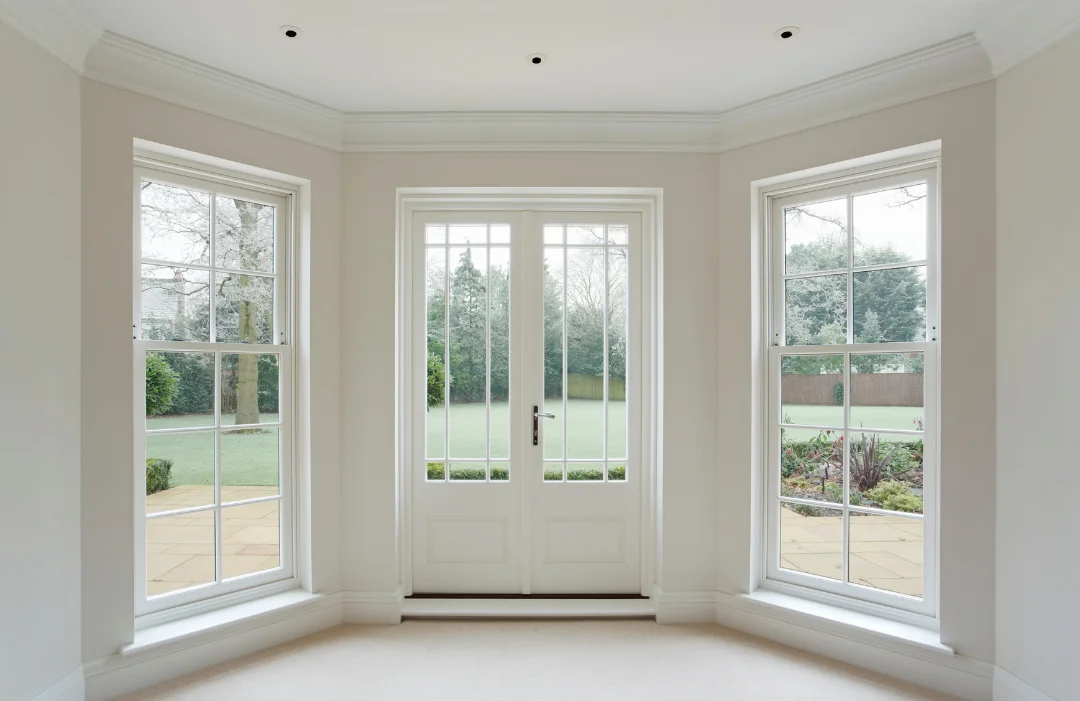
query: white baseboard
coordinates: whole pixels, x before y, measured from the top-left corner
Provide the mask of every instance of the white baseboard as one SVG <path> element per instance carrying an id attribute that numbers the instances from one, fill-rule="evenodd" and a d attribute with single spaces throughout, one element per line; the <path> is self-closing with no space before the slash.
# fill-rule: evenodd
<path id="1" fill-rule="evenodd" d="M 993 686 L 993 701 L 1058 701 L 1000 667 L 996 667 L 994 671 Z"/>
<path id="2" fill-rule="evenodd" d="M 806 621 L 757 604 L 746 597 L 718 594 L 714 620 L 721 625 L 921 686 L 972 701 L 992 701 L 994 668 L 991 664 L 962 656 L 928 649 L 924 646 L 834 626 L 811 625 Z"/>
<path id="3" fill-rule="evenodd" d="M 378 591 L 360 591 L 344 592 L 342 596 L 342 617 L 344 623 L 383 625 L 397 625 L 401 623 L 403 597 L 400 590 L 382 592 Z"/>
<path id="4" fill-rule="evenodd" d="M 639 618 L 652 619 L 656 616 L 653 602 L 645 598 L 622 599 L 618 598 L 608 599 L 585 598 L 577 599 L 534 599 L 512 598 L 504 599 L 442 598 L 404 599 L 401 609 L 403 617 L 431 619 L 586 619 L 620 619 Z"/>
<path id="5" fill-rule="evenodd" d="M 76 668 L 52 685 L 32 698 L 31 701 L 84 701 L 85 697 L 84 678 L 84 669 L 80 666 Z"/>
<path id="6" fill-rule="evenodd" d="M 119 653 L 84 665 L 85 679 L 85 701 L 105 701 L 240 657 L 338 626 L 342 623 L 341 597 L 337 594 L 319 598 L 308 605 L 296 606 L 273 614 L 260 617 L 247 625 L 235 626 L 191 638 L 174 645 L 158 645 L 139 653 L 123 655 Z"/>
<path id="7" fill-rule="evenodd" d="M 657 589 L 653 596 L 655 603 L 657 623 L 665 625 L 679 625 L 709 623 L 714 623 L 716 618 L 717 592 L 708 591 L 697 591 L 667 592 Z"/>

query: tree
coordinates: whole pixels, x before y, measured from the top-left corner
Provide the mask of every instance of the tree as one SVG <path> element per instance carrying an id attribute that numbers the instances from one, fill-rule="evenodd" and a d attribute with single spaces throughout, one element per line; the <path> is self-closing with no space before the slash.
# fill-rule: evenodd
<path id="1" fill-rule="evenodd" d="M 429 353 L 427 364 L 427 408 L 429 409 L 443 405 L 445 400 L 445 391 L 446 381 L 444 367 L 442 360 L 433 354 Z"/>
<path id="2" fill-rule="evenodd" d="M 449 309 L 450 373 L 453 378 L 450 395 L 453 402 L 478 402 L 486 400 L 487 368 L 487 282 L 484 275 L 473 262 L 471 248 L 466 248 L 452 274 Z"/>
<path id="3" fill-rule="evenodd" d="M 169 367 L 164 358 L 160 354 L 148 353 L 145 360 L 145 408 L 147 416 L 166 414 L 172 406 L 178 392 L 179 382 L 179 375 Z"/>

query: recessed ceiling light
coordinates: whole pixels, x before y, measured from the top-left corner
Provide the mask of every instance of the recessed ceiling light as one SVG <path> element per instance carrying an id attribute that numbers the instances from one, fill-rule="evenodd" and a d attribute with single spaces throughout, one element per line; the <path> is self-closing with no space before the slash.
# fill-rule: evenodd
<path id="1" fill-rule="evenodd" d="M 301 29 L 297 27 L 289 25 L 285 25 L 278 28 L 282 35 L 288 39 L 297 39 L 301 37 L 303 33 Z"/>
<path id="2" fill-rule="evenodd" d="M 533 65 L 540 65 L 547 60 L 547 55 L 540 53 L 534 53 L 526 57 L 528 62 Z"/>
<path id="3" fill-rule="evenodd" d="M 799 27 L 791 26 L 783 27 L 774 32 L 774 37 L 779 40 L 786 40 L 794 38 L 800 31 Z"/>

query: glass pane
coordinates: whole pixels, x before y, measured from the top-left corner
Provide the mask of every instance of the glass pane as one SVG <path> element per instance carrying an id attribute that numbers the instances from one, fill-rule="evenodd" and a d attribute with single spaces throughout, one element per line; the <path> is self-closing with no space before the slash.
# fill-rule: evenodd
<path id="1" fill-rule="evenodd" d="M 274 278 L 230 273 L 217 273 L 216 278 L 216 333 L 218 342 L 235 342 L 273 344 L 274 318 Z"/>
<path id="2" fill-rule="evenodd" d="M 844 388 L 843 383 L 844 355 L 805 355 L 801 356 L 783 356 L 781 360 L 781 423 L 842 428 L 844 424 Z"/>
<path id="3" fill-rule="evenodd" d="M 251 202 L 242 199 L 216 195 L 216 225 L 215 258 L 217 267 L 241 270 L 248 270 L 269 273 L 274 273 L 275 207 Z"/>
<path id="4" fill-rule="evenodd" d="M 855 342 L 860 343 L 897 342 L 917 342 L 926 340 L 926 266 L 900 268 L 858 272 L 854 273 L 853 288 L 853 304 Z"/>
<path id="5" fill-rule="evenodd" d="M 505 463 L 496 463 L 491 465 L 490 470 L 490 481 L 507 481 L 509 478 L 509 465 Z"/>
<path id="6" fill-rule="evenodd" d="M 484 458 L 487 454 L 487 391 L 488 253 L 487 248 L 449 248 L 450 267 L 449 340 L 450 369 L 449 448 L 451 458 Z"/>
<path id="7" fill-rule="evenodd" d="M 544 481 L 550 481 L 561 482 L 563 479 L 563 463 L 544 463 Z"/>
<path id="8" fill-rule="evenodd" d="M 785 274 L 798 274 L 847 268 L 847 198 L 823 202 L 789 207 L 784 210 L 785 222 Z"/>
<path id="9" fill-rule="evenodd" d="M 279 428 L 272 427 L 263 429 L 243 429 L 235 431 L 223 431 L 221 435 L 221 481 L 223 502 L 237 501 L 279 494 Z"/>
<path id="10" fill-rule="evenodd" d="M 785 285 L 785 323 L 786 345 L 826 345 L 847 343 L 847 274 L 841 274 L 786 280 Z"/>
<path id="11" fill-rule="evenodd" d="M 564 287 L 564 248 L 545 248 L 544 313 L 544 412 L 554 414 L 556 418 L 541 421 L 541 432 L 543 439 L 543 456 L 547 459 L 563 457 L 563 427 L 565 420 L 563 398 Z"/>
<path id="12" fill-rule="evenodd" d="M 780 503 L 780 564 L 781 568 L 841 581 L 843 576 L 843 518 L 840 510 L 802 504 Z"/>
<path id="13" fill-rule="evenodd" d="M 610 225 L 607 227 L 608 239 L 608 243 L 612 245 L 626 245 L 628 242 L 628 227 L 624 225 Z"/>
<path id="14" fill-rule="evenodd" d="M 490 243 L 495 244 L 510 244 L 511 228 L 509 225 L 491 225 L 489 234 L 490 236 Z"/>
<path id="15" fill-rule="evenodd" d="M 214 353 L 208 353 L 155 351 L 146 353 L 146 426 L 147 430 L 192 427 L 214 426 Z"/>
<path id="16" fill-rule="evenodd" d="M 205 432 L 166 434 L 151 434 L 146 437 L 146 513 L 151 514 L 214 504 L 215 461 L 214 448 L 215 434 L 211 431 Z"/>
<path id="17" fill-rule="evenodd" d="M 853 428 L 892 429 L 919 431 L 923 430 L 924 406 L 924 362 L 923 353 L 851 355 L 852 376 L 850 424 Z"/>
<path id="18" fill-rule="evenodd" d="M 445 481 L 445 463 L 441 462 L 428 462 L 426 465 L 426 477 L 428 481 Z"/>
<path id="19" fill-rule="evenodd" d="M 571 248 L 567 253 L 566 294 L 567 375 L 566 448 L 568 458 L 603 458 L 603 424 L 605 277 L 604 248 Z"/>
<path id="20" fill-rule="evenodd" d="M 279 541 L 280 537 L 280 500 L 262 502 L 228 507 L 221 509 L 222 537 L 222 579 L 228 579 L 280 567 Z"/>
<path id="21" fill-rule="evenodd" d="M 853 252 L 854 266 L 865 266 L 892 263 L 925 260 L 927 240 L 927 185 L 923 183 L 914 185 L 861 195 L 853 197 L 853 217 L 854 221 Z"/>
<path id="22" fill-rule="evenodd" d="M 607 458 L 627 458 L 626 378 L 628 325 L 627 272 L 627 250 L 619 248 L 608 249 L 608 396 L 607 419 Z"/>
<path id="23" fill-rule="evenodd" d="M 474 463 L 451 463 L 450 468 L 450 481 L 484 481 L 486 478 L 486 467 L 485 463 L 479 462 Z"/>
<path id="24" fill-rule="evenodd" d="M 604 225 L 587 226 L 583 225 L 568 225 L 566 228 L 566 243 L 574 245 L 602 245 L 604 242 Z"/>
<path id="25" fill-rule="evenodd" d="M 510 361 L 510 249 L 500 247 L 494 247 L 489 250 L 490 260 L 489 282 L 490 286 L 490 375 L 489 384 L 490 398 L 489 435 L 490 457 L 505 459 L 510 458 L 509 447 L 510 415 L 509 405 Z"/>
<path id="26" fill-rule="evenodd" d="M 210 281 L 208 272 L 167 266 L 143 265 L 141 275 L 141 314 L 142 338 L 150 340 L 208 342 L 209 338 L 209 315 Z"/>
<path id="27" fill-rule="evenodd" d="M 608 466 L 608 481 L 626 481 L 626 463 L 610 463 Z"/>
<path id="28" fill-rule="evenodd" d="M 563 235 L 564 227 L 560 225 L 544 225 L 544 243 L 547 245 L 560 245 L 564 242 Z"/>
<path id="29" fill-rule="evenodd" d="M 603 463 L 567 463 L 567 481 L 603 481 L 604 477 L 604 467 Z"/>
<path id="30" fill-rule="evenodd" d="M 444 244 L 446 241 L 446 227 L 443 225 L 427 225 L 425 229 L 426 231 L 426 242 L 429 244 Z"/>
<path id="31" fill-rule="evenodd" d="M 221 357 L 221 376 L 220 380 L 222 425 L 236 425 L 278 422 L 279 363 L 277 354 L 223 353 Z"/>
<path id="32" fill-rule="evenodd" d="M 907 513 L 923 513 L 923 462 L 924 452 L 922 439 L 911 440 L 911 436 L 904 436 L 857 432 L 851 432 L 849 472 L 851 487 L 851 504 Z"/>
<path id="33" fill-rule="evenodd" d="M 141 258 L 185 264 L 209 265 L 210 231 L 210 194 L 192 189 L 143 180 L 141 186 Z"/>
<path id="34" fill-rule="evenodd" d="M 820 431 L 813 435 L 789 435 L 790 430 L 784 429 L 781 441 L 781 477 L 780 496 L 832 503 L 840 506 L 843 502 L 843 431 L 830 432 Z"/>
<path id="35" fill-rule="evenodd" d="M 427 457 L 440 459 L 445 458 L 445 432 L 447 380 L 445 368 L 446 337 L 446 249 L 440 248 L 427 251 L 426 295 L 427 299 L 427 349 L 428 353 L 427 376 Z M 429 238 L 432 227 L 428 226 Z"/>
<path id="36" fill-rule="evenodd" d="M 147 554 L 146 559 L 146 590 L 149 598 L 215 582 L 215 540 L 214 509 L 166 517 L 146 519 Z"/>
<path id="37" fill-rule="evenodd" d="M 459 225 L 449 225 L 449 244 L 485 244 L 487 241 L 487 225 Z"/>
<path id="38" fill-rule="evenodd" d="M 852 583 L 921 598 L 923 594 L 923 519 L 850 512 L 849 578 Z"/>

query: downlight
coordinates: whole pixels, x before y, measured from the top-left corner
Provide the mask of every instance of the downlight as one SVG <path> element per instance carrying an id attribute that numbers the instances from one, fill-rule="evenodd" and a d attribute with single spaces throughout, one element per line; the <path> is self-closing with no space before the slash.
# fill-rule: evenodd
<path id="1" fill-rule="evenodd" d="M 790 40 L 800 33 L 800 28 L 793 26 L 786 26 L 788 27 L 783 27 L 774 32 L 774 37 L 778 40 Z"/>
<path id="2" fill-rule="evenodd" d="M 547 55 L 540 53 L 533 53 L 526 57 L 527 62 L 531 65 L 539 66 L 547 62 Z"/>
<path id="3" fill-rule="evenodd" d="M 279 28 L 279 32 L 287 39 L 294 40 L 298 39 L 303 35 L 303 31 L 297 27 L 289 25 L 284 25 Z"/>

